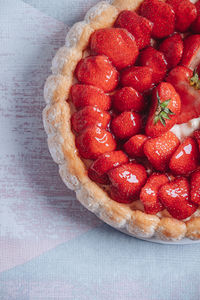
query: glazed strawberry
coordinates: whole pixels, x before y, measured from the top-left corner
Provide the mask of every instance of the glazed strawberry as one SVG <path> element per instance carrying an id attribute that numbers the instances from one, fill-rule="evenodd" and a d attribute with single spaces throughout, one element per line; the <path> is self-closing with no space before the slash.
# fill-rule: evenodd
<path id="1" fill-rule="evenodd" d="M 183 55 L 181 63 L 183 66 L 187 67 L 193 71 L 199 64 L 200 62 L 200 35 L 191 35 L 187 37 L 186 37 L 184 41 L 184 48 Z"/>
<path id="2" fill-rule="evenodd" d="M 166 80 L 172 84 L 179 95 L 181 99 L 181 112 L 179 116 L 178 115 L 177 123 L 179 124 L 187 122 L 191 119 L 198 117 L 199 117 L 200 113 L 200 92 L 198 89 L 199 81 L 196 75 L 193 76 L 193 72 L 189 69 L 185 67 L 181 66 L 178 66 L 171 70 L 166 79 Z"/>
<path id="3" fill-rule="evenodd" d="M 99 108 L 100 109 L 105 110 L 109 110 L 111 106 L 111 100 L 109 96 L 105 94 L 103 90 L 94 86 L 90 85 L 80 84 L 76 84 L 72 86 L 71 91 L 71 95 L 72 101 L 76 108 L 78 109 L 82 108 L 86 106 L 94 106 Z"/>
<path id="4" fill-rule="evenodd" d="M 76 68 L 75 73 L 78 80 L 82 83 L 93 85 L 104 90 L 106 93 L 115 89 L 118 83 L 118 72 L 106 56 L 100 55 L 97 56 L 90 56 L 83 59 L 81 59 Z"/>
<path id="5" fill-rule="evenodd" d="M 197 16 L 197 10 L 194 4 L 192 3 L 188 0 L 167 0 L 166 4 L 167 3 L 172 6 L 173 9 L 175 13 L 175 30 L 181 32 L 186 32 L 192 23 L 193 23 Z"/>
<path id="6" fill-rule="evenodd" d="M 190 202 L 190 188 L 189 183 L 186 178 L 179 178 L 175 180 L 162 186 L 159 190 L 159 199 L 161 202 L 172 216 L 173 217 L 177 219 L 183 219 L 187 218 L 193 214 L 196 210 L 196 206 Z"/>
<path id="7" fill-rule="evenodd" d="M 153 83 L 159 83 L 165 76 L 167 69 L 167 63 L 166 61 L 163 53 L 157 50 L 152 47 L 147 47 L 147 48 L 141 51 L 139 58 L 139 64 L 142 66 L 150 67 L 152 69 L 153 73 L 153 78 L 152 76 Z"/>
<path id="8" fill-rule="evenodd" d="M 134 64 L 138 55 L 138 48 L 136 44 L 135 38 L 125 29 L 119 28 L 107 28 L 103 29 L 96 30 L 91 36 L 90 41 L 90 46 L 92 53 L 98 54 L 105 55 L 110 59 L 117 69 L 121 69 Z"/>
<path id="9" fill-rule="evenodd" d="M 145 168 L 141 165 L 140 164 L 128 163 L 129 164 L 124 164 L 120 166 L 109 171 L 108 175 L 111 182 L 111 191 L 110 189 L 111 198 L 116 201 L 122 203 L 130 203 L 135 200 L 136 200 L 142 187 L 145 183 L 147 178 L 147 174 Z"/>
<path id="10" fill-rule="evenodd" d="M 199 150 L 196 142 L 193 138 L 189 137 L 178 147 L 178 148 L 171 158 L 169 166 L 174 175 L 187 175 L 196 169 L 198 165 Z"/>
<path id="11" fill-rule="evenodd" d="M 136 43 L 139 49 L 141 49 L 149 45 L 150 45 L 151 31 L 152 33 L 153 24 L 147 19 L 139 15 L 133 11 L 123 10 L 119 15 L 115 23 L 115 27 L 125 28 L 126 29 L 135 37 Z"/>
<path id="12" fill-rule="evenodd" d="M 200 202 L 200 170 L 197 171 L 193 173 L 192 172 L 191 179 L 191 200 L 192 202 L 198 204 L 199 206 Z"/>
<path id="13" fill-rule="evenodd" d="M 116 143 L 111 133 L 107 132 L 107 131 L 96 126 L 92 126 L 87 128 L 77 137 L 76 138 L 76 146 L 79 151 L 79 153 L 83 158 L 90 159 L 95 159 L 100 155 L 106 152 L 113 151 L 114 151 L 116 147 Z"/>
<path id="14" fill-rule="evenodd" d="M 161 135 L 165 132 L 169 130 L 176 124 L 177 118 L 180 113 L 181 109 L 181 101 L 179 96 L 176 92 L 174 88 L 170 83 L 162 82 L 154 89 L 152 97 L 152 102 L 145 130 L 147 135 L 152 137 L 156 137 Z"/>
<path id="15" fill-rule="evenodd" d="M 78 133 L 82 131 L 86 128 L 92 125 L 96 125 L 97 126 L 105 129 L 110 121 L 111 117 L 109 113 L 101 110 L 95 107 L 89 106 L 88 106 L 73 114 L 71 120 L 72 128 Z"/>
<path id="16" fill-rule="evenodd" d="M 112 101 L 113 99 L 112 104 L 114 109 L 120 112 L 132 110 L 136 112 L 139 112 L 143 110 L 145 105 L 145 102 L 143 96 L 134 89 L 131 87 L 125 87 L 123 88 L 118 90 L 113 96 Z"/>
<path id="17" fill-rule="evenodd" d="M 128 163 L 128 158 L 123 151 L 114 151 L 112 152 L 108 152 L 98 157 L 92 164 L 88 170 L 88 176 L 94 181 L 101 184 L 107 184 L 109 183 L 109 179 L 107 175 L 107 172 L 112 169 L 121 165 L 121 164 Z"/>
<path id="18" fill-rule="evenodd" d="M 162 185 L 166 184 L 169 181 L 167 176 L 163 174 L 155 173 L 148 178 L 148 179 L 146 183 L 142 189 L 141 188 L 140 199 L 142 203 L 143 203 L 145 212 L 149 214 L 155 214 L 164 209 L 163 205 L 160 202 L 158 198 L 158 191 Z"/>
<path id="19" fill-rule="evenodd" d="M 175 14 L 171 6 L 164 2 L 159 0 L 145 0 L 142 4 L 140 8 L 140 14 L 148 19 L 153 23 L 153 27 L 152 34 L 153 38 L 157 38 L 158 39 L 166 37 L 174 32 L 175 20 Z"/>
<path id="20" fill-rule="evenodd" d="M 134 112 L 127 111 L 122 113 L 118 116 L 113 119 L 111 123 L 111 127 L 112 131 L 117 138 L 122 139 L 127 139 L 136 134 L 140 131 L 141 127 L 141 118 L 139 114 Z"/>
<path id="21" fill-rule="evenodd" d="M 168 165 L 171 157 L 178 147 L 180 142 L 176 135 L 169 131 L 168 131 L 161 136 L 156 138 L 152 138 L 147 140 L 144 145 L 144 152 L 149 161 L 157 171 L 165 171 L 168 169 Z"/>
<path id="22" fill-rule="evenodd" d="M 193 135 L 197 142 L 199 146 L 199 152 L 200 150 L 200 130 L 196 130 Z"/>
<path id="23" fill-rule="evenodd" d="M 167 38 L 161 43 L 159 47 L 159 51 L 163 52 L 166 60 L 168 69 L 170 69 L 178 65 L 182 57 L 183 53 L 183 42 L 180 34 L 177 33 Z"/>
<path id="24" fill-rule="evenodd" d="M 200 1 L 196 2 L 195 4 L 197 11 L 197 17 L 193 23 L 192 24 L 190 28 L 193 33 L 200 33 Z"/>
<path id="25" fill-rule="evenodd" d="M 148 138 L 147 136 L 139 134 L 140 135 L 135 135 L 128 140 L 124 145 L 124 149 L 127 154 L 132 158 L 139 157 L 144 157 L 144 153 L 143 148 L 144 144 Z"/>
<path id="26" fill-rule="evenodd" d="M 135 89 L 139 92 L 143 92 L 149 90 L 152 86 L 153 88 L 153 72 L 151 68 L 149 67 L 133 66 L 128 68 L 121 73 L 121 84 L 124 86 L 130 86 Z"/>

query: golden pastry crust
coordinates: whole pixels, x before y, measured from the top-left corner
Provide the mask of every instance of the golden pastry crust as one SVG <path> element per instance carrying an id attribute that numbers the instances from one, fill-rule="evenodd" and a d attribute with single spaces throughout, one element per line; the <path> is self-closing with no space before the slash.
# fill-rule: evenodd
<path id="1" fill-rule="evenodd" d="M 65 46 L 59 49 L 52 62 L 52 73 L 46 81 L 44 89 L 44 98 L 47 104 L 43 112 L 43 117 L 44 127 L 48 137 L 48 146 L 53 159 L 59 166 L 59 172 L 62 179 L 68 188 L 75 191 L 77 198 L 86 208 L 94 213 L 101 219 L 108 224 L 135 237 L 146 238 L 157 237 L 155 238 L 175 241 L 187 237 L 191 239 L 200 239 L 200 217 L 194 217 L 190 220 L 186 222 L 176 220 L 161 213 L 157 216 L 147 214 L 130 206 L 118 203 L 109 198 L 108 194 L 100 187 L 89 179 L 85 165 L 79 156 L 75 144 L 75 137 L 71 130 L 71 112 L 69 103 L 65 101 L 68 99 L 71 86 L 73 82 L 73 75 L 76 65 L 83 55 L 83 51 L 87 48 L 90 36 L 94 30 L 107 27 L 112 26 L 117 16 L 121 10 L 128 9 L 136 9 L 141 4 L 142 0 L 114 0 L 112 5 L 105 1 L 100 2 L 95 6 L 89 10 L 83 22 L 76 23 L 67 34 Z"/>

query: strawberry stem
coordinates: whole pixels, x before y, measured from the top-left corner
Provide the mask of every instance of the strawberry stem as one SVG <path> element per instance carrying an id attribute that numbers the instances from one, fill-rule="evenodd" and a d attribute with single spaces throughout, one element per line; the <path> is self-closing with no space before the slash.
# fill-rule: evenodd
<path id="1" fill-rule="evenodd" d="M 200 88 L 200 81 L 198 73 L 196 72 L 196 68 L 193 72 L 193 75 L 190 79 L 190 85 L 194 87 L 195 89 L 199 90 Z"/>
<path id="2" fill-rule="evenodd" d="M 160 97 L 157 91 L 157 94 L 156 94 L 158 102 L 156 111 L 154 121 L 154 125 L 155 125 L 160 121 L 163 126 L 166 126 L 166 119 L 171 120 L 170 115 L 174 115 L 174 113 L 167 107 L 169 104 L 171 100 L 171 99 L 166 100 L 163 102 L 161 102 Z"/>

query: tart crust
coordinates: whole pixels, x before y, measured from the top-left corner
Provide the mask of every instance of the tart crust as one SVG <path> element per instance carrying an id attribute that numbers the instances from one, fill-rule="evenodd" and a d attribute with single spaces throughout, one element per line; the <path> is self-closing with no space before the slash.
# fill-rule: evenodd
<path id="1" fill-rule="evenodd" d="M 157 214 L 160 216 L 146 214 L 135 207 L 122 204 L 113 201 L 103 189 L 88 178 L 86 167 L 79 155 L 75 145 L 75 137 L 71 129 L 71 114 L 70 105 L 65 101 L 68 99 L 71 86 L 73 83 L 73 75 L 76 65 L 82 57 L 85 49 L 87 48 L 90 36 L 94 30 L 112 26 L 120 11 L 127 9 L 132 10 L 137 9 L 143 0 L 116 0 L 107 2 L 105 1 L 100 2 L 89 10 L 85 17 L 84 21 L 76 23 L 69 31 L 66 37 L 65 46 L 59 49 L 52 61 L 52 74 L 47 78 L 44 89 L 44 97 L 46 105 L 43 111 L 43 120 L 46 133 L 47 133 L 49 150 L 53 159 L 59 166 L 59 172 L 62 179 L 68 188 L 75 191 L 77 199 L 89 210 L 94 213 L 101 219 L 108 224 L 134 237 L 150 239 L 152 237 L 165 240 L 177 241 L 185 237 L 192 239 L 200 239 L 200 223 L 199 210 L 193 215 L 191 219 L 184 221 L 179 221 L 163 213 Z"/>

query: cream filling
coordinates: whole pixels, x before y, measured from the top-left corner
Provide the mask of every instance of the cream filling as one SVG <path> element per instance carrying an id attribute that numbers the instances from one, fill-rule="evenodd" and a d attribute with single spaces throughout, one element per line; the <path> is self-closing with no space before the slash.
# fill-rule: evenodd
<path id="1" fill-rule="evenodd" d="M 178 124 L 174 125 L 170 131 L 174 133 L 179 139 L 181 142 L 185 138 L 192 135 L 195 130 L 200 129 L 200 117 L 192 119 L 189 122 L 181 124 Z"/>

